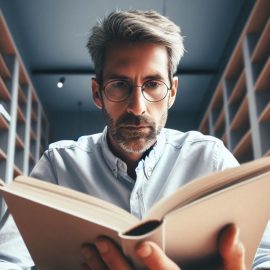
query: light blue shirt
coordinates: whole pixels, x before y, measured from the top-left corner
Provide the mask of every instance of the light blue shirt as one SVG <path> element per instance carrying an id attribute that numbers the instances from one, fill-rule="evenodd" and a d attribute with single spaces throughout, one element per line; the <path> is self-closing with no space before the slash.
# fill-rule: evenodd
<path id="1" fill-rule="evenodd" d="M 34 169 L 31 176 L 48 181 L 83 192 L 115 204 L 136 216 L 142 218 L 150 207 L 157 201 L 173 192 L 179 187 L 197 177 L 238 165 L 237 161 L 225 147 L 221 141 L 215 138 L 193 131 L 185 133 L 168 129 L 163 129 L 157 138 L 157 142 L 146 157 L 139 161 L 136 171 L 136 181 L 127 174 L 127 167 L 126 163 L 114 155 L 109 149 L 106 138 L 107 134 L 106 127 L 103 133 L 82 137 L 77 141 L 62 141 L 51 144 Z M 26 268 L 31 264 L 27 252 L 14 228 L 11 218 L 0 234 L 0 259 L 16 263 Z M 260 262 L 266 262 L 264 252 L 260 258 Z M 4 267 L 0 260 L 0 269 L 20 269 Z M 13 242 L 4 238 L 8 233 Z M 266 249 L 266 254 L 270 251 Z"/>

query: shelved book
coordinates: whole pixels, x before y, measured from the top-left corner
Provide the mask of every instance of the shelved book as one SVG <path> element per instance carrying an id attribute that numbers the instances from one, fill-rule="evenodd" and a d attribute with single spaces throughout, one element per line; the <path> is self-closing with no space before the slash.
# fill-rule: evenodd
<path id="1" fill-rule="evenodd" d="M 235 223 L 240 227 L 240 238 L 246 249 L 245 263 L 247 269 L 251 269 L 253 259 L 270 215 L 270 157 L 266 157 L 242 165 L 238 167 L 211 174 L 194 180 L 181 187 L 174 193 L 163 199 L 153 206 L 142 220 L 138 219 L 119 207 L 104 201 L 79 192 L 29 177 L 19 176 L 10 184 L 1 183 L 0 191 L 3 196 L 38 269 L 47 270 L 72 269 L 79 269 L 83 260 L 80 251 L 82 244 L 95 241 L 98 236 L 104 235 L 114 239 L 136 266 L 136 269 L 142 269 L 134 254 L 134 246 L 145 239 L 154 241 L 162 247 L 168 256 L 181 265 L 204 258 L 208 258 L 217 254 L 217 235 L 226 224 Z"/>

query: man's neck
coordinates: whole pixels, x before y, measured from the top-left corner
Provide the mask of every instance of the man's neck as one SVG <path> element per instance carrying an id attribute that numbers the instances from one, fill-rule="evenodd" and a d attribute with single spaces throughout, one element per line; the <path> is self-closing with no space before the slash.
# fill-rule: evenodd
<path id="1" fill-rule="evenodd" d="M 108 137 L 108 145 L 113 154 L 119 158 L 126 163 L 128 169 L 128 173 L 130 176 L 130 173 L 134 175 L 135 174 L 135 170 L 139 162 L 143 155 L 143 153 L 132 153 L 125 151 L 117 145 L 116 147 L 115 143 Z M 132 178 L 134 178 L 133 176 Z"/>
<path id="2" fill-rule="evenodd" d="M 127 167 L 127 172 L 129 176 L 136 180 L 136 174 L 135 170 L 140 160 L 144 158 L 149 152 L 152 147 L 146 151 L 142 153 L 134 152 L 128 152 L 123 149 L 117 145 L 115 143 L 110 137 L 108 133 L 107 139 L 108 145 L 113 154 L 119 158 L 126 163 Z"/>

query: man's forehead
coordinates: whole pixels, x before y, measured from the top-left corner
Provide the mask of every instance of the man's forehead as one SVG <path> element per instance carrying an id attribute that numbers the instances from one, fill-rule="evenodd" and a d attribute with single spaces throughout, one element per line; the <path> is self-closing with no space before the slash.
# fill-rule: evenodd
<path id="1" fill-rule="evenodd" d="M 165 47 L 159 45 L 146 43 L 124 44 L 118 43 L 120 44 L 114 44 L 109 47 L 106 52 L 104 67 L 104 71 L 105 73 L 109 72 L 113 69 L 125 70 L 129 68 L 139 67 L 143 69 L 145 67 L 151 71 L 155 73 L 168 73 L 168 57 L 167 52 Z"/>
<path id="2" fill-rule="evenodd" d="M 122 67 L 126 67 L 135 62 L 136 60 L 137 56 L 131 53 L 128 54 L 120 51 L 118 51 L 117 55 L 116 53 L 113 55 L 118 57 L 112 57 L 112 56 L 109 52 L 107 53 L 106 62 L 107 63 L 112 65 L 112 64 L 120 68 Z"/>

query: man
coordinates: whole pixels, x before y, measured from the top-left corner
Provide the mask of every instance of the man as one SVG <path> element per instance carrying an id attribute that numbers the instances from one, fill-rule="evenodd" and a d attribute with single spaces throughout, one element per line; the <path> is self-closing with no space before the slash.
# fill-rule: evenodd
<path id="1" fill-rule="evenodd" d="M 101 134 L 81 137 L 78 141 L 63 141 L 51 145 L 32 172 L 32 176 L 78 190 L 111 202 L 129 211 L 141 219 L 148 209 L 157 201 L 173 192 L 180 186 L 198 176 L 238 165 L 235 159 L 218 139 L 195 132 L 184 133 L 164 128 L 169 108 L 174 104 L 179 80 L 174 75 L 184 49 L 179 27 L 168 19 L 153 11 L 128 11 L 126 12 L 114 12 L 94 27 L 88 42 L 88 48 L 95 64 L 96 78 L 92 80 L 92 92 L 95 105 L 103 111 L 107 126 Z M 81 247 L 85 262 L 82 269 L 92 269 L 129 270 L 133 268 L 120 249 L 110 240 L 101 236 L 96 242 Z M 220 261 L 219 268 L 213 269 L 244 270 L 244 248 L 240 241 L 238 228 L 234 225 L 229 225 L 220 233 L 219 244 Z M 27 261 L 27 253 L 21 244 L 18 234 L 12 227 L 13 222 L 10 218 L 3 230 L 3 235 L 10 235 L 14 241 L 12 245 L 6 240 L 0 246 L 0 258 L 4 261 L 0 269 L 12 269 L 5 267 L 8 261 L 27 266 L 31 265 L 31 261 Z M 137 246 L 136 253 L 147 269 L 155 270 L 180 269 L 178 265 L 167 257 L 155 243 L 145 242 Z M 19 252 L 15 256 L 10 254 L 8 249 L 14 246 L 17 242 Z"/>

